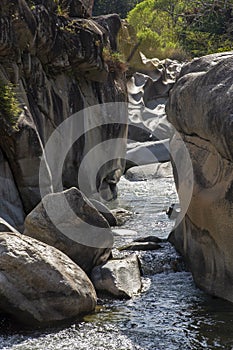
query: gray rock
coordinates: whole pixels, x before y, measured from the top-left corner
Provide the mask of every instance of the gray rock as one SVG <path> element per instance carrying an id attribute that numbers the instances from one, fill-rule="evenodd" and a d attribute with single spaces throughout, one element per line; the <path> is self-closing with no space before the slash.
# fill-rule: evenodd
<path id="1" fill-rule="evenodd" d="M 149 242 L 160 243 L 164 241 L 164 240 L 158 237 L 154 236 L 147 236 L 145 237 L 141 237 L 134 240 L 132 241 L 135 242 Z"/>
<path id="2" fill-rule="evenodd" d="M 127 250 L 134 251 L 140 251 L 156 250 L 161 248 L 161 247 L 158 243 L 149 241 L 150 242 L 135 242 L 135 241 L 133 242 L 128 244 L 124 246 L 118 248 L 118 250 L 123 251 Z"/>
<path id="3" fill-rule="evenodd" d="M 0 196 L 1 200 L 0 201 L 0 217 L 6 221 L 10 225 L 16 228 L 22 232 L 24 223 L 25 214 L 21 199 L 17 188 L 8 162 L 0 149 Z M 9 228 L 6 230 L 6 226 L 1 223 L 0 227 L 0 231 L 8 231 Z"/>
<path id="4" fill-rule="evenodd" d="M 65 17 L 57 16 L 56 11 L 58 3 L 53 0 L 35 0 L 36 7 L 33 11 L 26 1 L 16 0 L 10 7 L 7 1 L 0 1 L 1 20 L 0 25 L 0 55 L 1 63 L 0 70 L 1 84 L 15 83 L 14 93 L 15 100 L 19 102 L 21 113 L 13 118 L 5 113 L 0 112 L 0 148 L 12 173 L 13 184 L 10 192 L 2 198 L 7 202 L 11 195 L 7 208 L 12 213 L 12 223 L 5 215 L 0 215 L 13 225 L 17 220 L 21 226 L 22 213 L 28 214 L 41 200 L 40 189 L 52 186 L 55 192 L 64 189 L 57 185 L 57 176 L 61 169 L 64 188 L 79 187 L 79 170 L 82 160 L 89 151 L 102 143 L 111 135 L 114 140 L 120 138 L 117 148 L 112 147 L 113 154 L 111 158 L 104 156 L 104 152 L 98 152 L 101 156 L 101 170 L 93 172 L 93 161 L 88 162 L 86 172 L 87 189 L 94 193 L 104 192 L 104 197 L 110 200 L 116 195 L 116 184 L 124 167 L 125 144 L 123 140 L 127 138 L 127 111 L 116 107 L 117 111 L 111 110 L 114 122 L 116 114 L 120 116 L 122 124 L 112 123 L 106 103 L 127 102 L 127 93 L 124 72 L 109 72 L 102 53 L 103 47 L 109 46 L 110 50 L 116 48 L 117 32 L 121 25 L 120 16 L 114 15 L 103 16 L 98 22 L 93 19 L 82 17 L 89 17 L 93 0 L 66 0 L 58 2 Z M 39 171 L 44 147 L 54 131 L 65 121 L 77 112 L 76 122 L 71 124 L 65 136 L 57 142 L 54 156 L 46 164 L 46 175 L 43 182 L 39 182 Z M 14 210 L 19 201 L 14 192 L 15 204 L 9 208 L 15 187 L 17 189 L 24 211 Z M 102 111 L 95 107 L 95 113 L 83 113 L 84 106 L 103 106 Z M 61 165 L 61 148 L 68 144 L 69 152 Z M 69 144 L 72 135 L 77 135 L 80 130 L 82 135 L 74 144 Z M 94 130 L 85 134 L 84 124 Z M 4 187 L 9 178 L 0 182 Z M 12 21 L 12 16 L 18 16 L 18 21 Z M 98 186 L 95 185 L 98 171 Z M 96 127 L 97 121 L 102 127 Z M 13 127 L 18 121 L 18 128 Z M 98 159 L 95 152 L 94 160 Z M 69 18 L 69 15 L 78 17 Z"/>
<path id="5" fill-rule="evenodd" d="M 157 163 L 146 165 L 142 165 L 133 167 L 127 170 L 125 174 L 125 178 L 130 181 L 140 181 L 151 180 L 159 178 L 169 178 L 173 177 L 173 172 L 171 162 L 167 162 L 163 163 Z"/>
<path id="6" fill-rule="evenodd" d="M 126 156 L 126 160 L 127 162 L 126 167 L 128 168 L 136 165 L 141 165 L 152 164 L 160 162 L 166 162 L 170 161 L 169 140 L 168 138 L 167 140 L 161 141 L 148 142 L 139 144 L 136 144 L 136 147 L 132 147 L 132 145 L 130 145 L 131 148 L 127 151 Z"/>
<path id="7" fill-rule="evenodd" d="M 91 275 L 91 279 L 95 287 L 98 292 L 103 292 L 119 298 L 128 298 L 132 297 L 140 291 L 142 286 L 139 263 L 138 257 L 135 254 L 121 259 L 110 260 L 106 264 L 94 268 Z"/>
<path id="8" fill-rule="evenodd" d="M 18 231 L 12 226 L 4 219 L 1 216 L 0 219 L 0 231 L 3 232 L 9 231 L 12 232 L 20 234 L 20 232 Z"/>
<path id="9" fill-rule="evenodd" d="M 92 204 L 101 214 L 106 219 L 110 226 L 117 226 L 117 219 L 111 210 L 106 206 L 102 203 L 101 202 L 94 199 L 89 199 Z"/>
<path id="10" fill-rule="evenodd" d="M 164 140 L 172 136 L 175 130 L 167 119 L 165 111 L 165 105 L 168 98 L 168 94 L 179 74 L 182 65 L 178 61 L 165 60 L 161 61 L 156 58 L 150 59 L 141 54 L 141 58 L 143 65 L 140 69 L 141 72 L 136 72 L 127 83 L 129 98 L 129 126 L 128 139 L 130 140 L 143 142 L 148 141 Z"/>
<path id="11" fill-rule="evenodd" d="M 113 237 L 109 226 L 107 222 L 104 218 L 81 192 L 77 188 L 72 188 L 63 192 L 50 194 L 43 198 L 43 201 L 26 217 L 24 234 L 37 239 L 54 247 L 62 251 L 80 266 L 85 272 L 89 273 L 93 267 L 107 261 L 110 255 L 113 242 Z"/>
<path id="12" fill-rule="evenodd" d="M 116 217 L 117 222 L 117 226 L 122 226 L 125 222 L 131 218 L 133 214 L 132 212 L 127 210 L 123 208 L 116 208 L 111 210 L 112 214 Z"/>
<path id="13" fill-rule="evenodd" d="M 64 254 L 56 249 L 43 243 L 29 237 L 20 234 L 8 233 L 0 233 L 0 308 L 4 312 L 11 315 L 17 320 L 24 324 L 32 325 L 45 324 L 53 324 L 58 321 L 66 321 L 81 314 L 90 312 L 95 308 L 96 302 L 96 294 L 92 284 L 86 274 L 73 262 Z"/>
<path id="14" fill-rule="evenodd" d="M 179 132 L 189 152 L 193 168 L 193 178 L 194 184 L 187 212 L 181 223 L 175 229 L 169 238 L 186 260 L 198 286 L 211 294 L 233 302 L 233 237 L 232 233 L 233 201 L 233 107 L 232 79 L 233 73 L 233 52 L 228 52 L 207 56 L 194 60 L 189 64 L 185 65 L 181 72 L 181 76 L 170 93 L 170 98 L 167 108 L 168 118 Z M 184 188 L 175 175 L 176 184 L 178 189 L 183 187 L 184 196 L 180 195 L 181 209 L 185 204 L 188 187 Z M 177 157 L 173 158 L 175 165 L 179 161 L 182 147 L 181 143 L 176 152 Z M 188 175 L 188 171 L 184 172 L 184 177 Z"/>

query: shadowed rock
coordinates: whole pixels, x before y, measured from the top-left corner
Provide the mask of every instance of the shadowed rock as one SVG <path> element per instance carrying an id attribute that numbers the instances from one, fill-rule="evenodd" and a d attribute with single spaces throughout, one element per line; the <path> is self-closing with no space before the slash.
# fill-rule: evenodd
<path id="1" fill-rule="evenodd" d="M 103 56 L 103 48 L 108 47 L 110 52 L 116 49 L 117 33 L 120 27 L 120 18 L 116 15 L 103 16 L 96 21 L 90 17 L 93 0 L 72 0 L 56 1 L 35 0 L 32 6 L 24 0 L 7 1 L 3 0 L 0 4 L 0 85 L 3 90 L 7 88 L 11 93 L 14 108 L 1 98 L 0 125 L 0 153 L 4 155 L 4 161 L 0 155 L 0 174 L 3 174 L 1 196 L 5 204 L 3 209 L 0 204 L 0 215 L 21 231 L 23 218 L 41 201 L 40 189 L 53 187 L 54 192 L 74 186 L 79 188 L 79 168 L 83 158 L 89 151 L 108 139 L 110 134 L 113 139 L 120 138 L 119 146 L 111 158 L 104 161 L 104 152 L 100 152 L 102 156 L 101 160 L 104 165 L 98 175 L 98 185 L 96 189 L 96 174 L 92 173 L 93 161 L 87 164 L 86 175 L 87 187 L 91 193 L 101 192 L 103 188 L 108 201 L 115 196 L 116 182 L 120 179 L 114 173 L 121 174 L 125 166 L 124 156 L 126 147 L 124 141 L 127 137 L 127 111 L 117 107 L 113 110 L 95 108 L 94 112 L 87 114 L 82 111 L 86 107 L 102 105 L 106 103 L 127 102 L 126 84 L 124 72 L 110 72 Z M 70 128 L 56 144 L 56 153 L 52 158 L 46 157 L 43 181 L 39 182 L 39 171 L 45 146 L 53 133 L 62 123 L 76 113 L 75 122 L 70 123 Z M 68 145 L 67 154 L 62 165 L 59 145 Z M 115 121 L 116 114 L 120 116 L 122 124 L 111 123 L 111 112 Z M 73 144 L 68 141 L 81 130 L 81 136 Z M 56 176 L 61 171 L 63 188 L 58 186 Z M 7 189 L 8 183 L 12 180 L 11 190 Z M 85 133 L 85 127 L 93 130 Z M 95 127 L 98 122 L 102 127 Z M 97 159 L 96 153 L 92 158 Z"/>
<path id="2" fill-rule="evenodd" d="M 170 240 L 184 256 L 192 272 L 197 285 L 209 293 L 233 302 L 233 237 L 232 233 L 233 225 L 233 136 L 233 95 L 232 90 L 233 78 L 233 52 L 228 52 L 203 57 L 195 60 L 183 67 L 180 78 L 172 90 L 167 108 L 168 119 L 176 128 L 182 137 L 189 152 L 193 167 L 194 179 L 194 185 L 191 200 L 185 218 L 170 236 Z M 180 199 L 182 207 L 185 196 Z M 175 177 L 177 188 L 180 185 Z M 179 148 L 177 154 L 179 158 Z"/>
<path id="3" fill-rule="evenodd" d="M 127 250 L 134 251 L 140 251 L 156 250 L 161 248 L 161 247 L 158 243 L 150 241 L 149 242 L 145 242 L 139 241 L 141 242 L 135 242 L 135 241 L 133 242 L 128 244 L 124 246 L 118 248 L 118 250 L 123 251 Z"/>
<path id="4" fill-rule="evenodd" d="M 0 309 L 8 314 L 12 315 L 17 320 L 28 325 L 48 324 L 60 321 L 66 321 L 72 318 L 91 311 L 95 308 L 96 302 L 96 294 L 92 284 L 85 273 L 72 261 L 64 254 L 56 249 L 43 243 L 29 237 L 19 234 L 6 232 L 8 233 L 0 233 L 0 278 L 1 282 L 0 287 Z"/>
<path id="5" fill-rule="evenodd" d="M 63 252 L 79 265 L 85 272 L 90 273 L 93 267 L 107 261 L 110 255 L 113 242 L 113 237 L 109 226 L 107 222 L 86 197 L 76 188 L 72 188 L 63 192 L 50 194 L 43 198 L 43 201 L 26 217 L 24 234 L 55 247 Z"/>

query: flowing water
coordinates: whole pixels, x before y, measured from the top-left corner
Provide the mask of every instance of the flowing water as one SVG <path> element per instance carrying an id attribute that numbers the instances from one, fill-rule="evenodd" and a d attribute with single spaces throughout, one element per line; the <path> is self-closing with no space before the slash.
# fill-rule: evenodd
<path id="1" fill-rule="evenodd" d="M 144 287 L 143 293 L 130 300 L 113 301 L 109 300 L 101 300 L 94 314 L 86 316 L 82 321 L 78 321 L 66 327 L 36 331 L 6 331 L 3 323 L 0 336 L 0 349 L 29 350 L 72 350 L 76 349 L 97 350 L 132 350 L 136 349 L 161 350 L 185 350 L 216 349 L 233 350 L 233 306 L 226 302 L 208 296 L 195 287 L 191 274 L 184 269 L 180 258 L 172 246 L 168 243 L 163 243 L 161 249 L 153 252 L 140 252 L 140 256 L 144 273 L 143 281 Z M 132 218 L 124 225 L 123 229 L 130 229 L 125 236 L 117 235 L 116 240 L 116 245 L 124 244 L 137 237 L 155 235 L 161 238 L 166 238 L 172 228 L 174 223 L 167 218 L 165 211 L 169 204 L 177 201 L 174 185 L 172 179 L 164 179 L 142 182 L 132 182 L 122 179 L 120 183 L 119 198 L 115 204 L 135 212 Z"/>

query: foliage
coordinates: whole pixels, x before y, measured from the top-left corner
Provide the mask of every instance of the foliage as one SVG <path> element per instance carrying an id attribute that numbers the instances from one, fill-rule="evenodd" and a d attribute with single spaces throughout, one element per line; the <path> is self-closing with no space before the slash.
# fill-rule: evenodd
<path id="1" fill-rule="evenodd" d="M 128 14 L 127 21 L 135 30 L 137 39 L 140 43 L 139 49 L 148 56 L 152 57 L 164 58 L 169 51 L 173 55 L 178 55 L 186 50 L 187 56 L 198 56 L 215 52 L 230 50 L 233 43 L 233 0 L 144 0 L 135 6 Z"/>
<path id="2" fill-rule="evenodd" d="M 127 64 L 126 64 L 124 56 L 120 53 L 111 51 L 109 48 L 105 47 L 104 46 L 103 53 L 103 57 L 104 61 L 107 65 L 110 72 L 120 73 L 124 73 L 127 69 Z"/>
<path id="3" fill-rule="evenodd" d="M 93 11 L 93 15 L 96 16 L 104 14 L 116 13 L 120 15 L 123 18 L 125 18 L 128 12 L 137 4 L 143 0 L 95 0 L 94 3 Z"/>
<path id="4" fill-rule="evenodd" d="M 16 95 L 14 91 L 14 85 L 10 82 L 6 84 L 2 82 L 0 82 L 0 112 L 6 119 L 11 125 L 14 129 L 17 129 L 18 118 L 21 111 L 18 100 L 17 101 Z"/>

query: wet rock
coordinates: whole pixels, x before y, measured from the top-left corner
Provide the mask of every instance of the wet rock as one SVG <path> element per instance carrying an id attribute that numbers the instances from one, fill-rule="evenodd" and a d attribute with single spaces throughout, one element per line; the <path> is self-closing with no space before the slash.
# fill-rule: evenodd
<path id="1" fill-rule="evenodd" d="M 0 309 L 24 324 L 32 325 L 53 323 L 57 321 L 65 321 L 82 314 L 91 312 L 95 308 L 96 302 L 96 294 L 91 282 L 85 273 L 72 261 L 64 254 L 56 249 L 43 243 L 29 237 L 19 234 L 6 232 L 8 233 L 0 233 L 0 278 L 1 282 L 0 291 Z"/>
<path id="2" fill-rule="evenodd" d="M 140 181 L 151 180 L 159 178 L 169 178 L 173 177 L 173 172 L 171 162 L 167 162 L 163 163 L 157 163 L 146 165 L 136 166 L 131 168 L 127 170 L 125 174 L 125 178 L 130 181 Z"/>
<path id="3" fill-rule="evenodd" d="M 113 230 L 112 228 L 113 235 L 116 236 L 122 237 L 133 236 L 137 235 L 137 231 L 130 229 L 121 228 L 117 229 L 119 228 L 114 228 Z"/>
<path id="4" fill-rule="evenodd" d="M 169 219 L 173 220 L 176 219 L 181 211 L 180 205 L 175 203 L 171 204 L 169 208 L 166 211 L 166 213 L 169 218 Z"/>
<path id="5" fill-rule="evenodd" d="M 142 287 L 139 262 L 137 255 L 134 254 L 124 258 L 120 259 L 111 260 L 102 266 L 98 266 L 94 268 L 91 275 L 91 279 L 95 287 L 98 292 L 103 292 L 119 298 L 129 298 L 138 293 L 139 293 Z"/>
<path id="6" fill-rule="evenodd" d="M 139 250 L 145 251 L 152 250 L 156 250 L 161 248 L 161 245 L 155 242 L 135 242 L 135 241 L 133 242 L 128 244 L 124 246 L 117 248 L 121 251 L 127 250 L 134 251 L 141 251 Z"/>
<path id="7" fill-rule="evenodd" d="M 182 254 L 185 258 L 198 286 L 211 294 L 233 302 L 233 237 L 232 233 L 233 199 L 233 140 L 232 136 L 233 128 L 233 101 L 232 86 L 233 64 L 233 52 L 226 52 L 202 57 L 194 60 L 182 69 L 180 78 L 172 90 L 167 108 L 168 119 L 178 130 L 188 150 L 192 163 L 194 184 L 189 206 L 184 219 L 169 237 L 170 240 Z M 179 183 L 175 175 L 177 189 L 181 188 L 186 194 L 189 184 L 184 187 L 185 183 Z M 181 209 L 184 204 L 185 198 L 180 195 Z M 178 147 L 176 154 L 178 159 L 182 147 Z"/>
<path id="8" fill-rule="evenodd" d="M 52 246 L 62 251 L 80 266 L 85 272 L 89 273 L 93 267 L 107 261 L 110 255 L 113 242 L 113 237 L 109 226 L 107 222 L 104 218 L 81 192 L 77 188 L 72 188 L 63 192 L 50 194 L 43 198 L 43 201 L 26 217 L 24 234 L 34 238 Z"/>
<path id="9" fill-rule="evenodd" d="M 132 212 L 127 210 L 123 208 L 119 208 L 111 210 L 112 214 L 116 217 L 117 222 L 117 226 L 122 226 L 125 222 L 131 218 L 133 214 Z"/>
<path id="10" fill-rule="evenodd" d="M 166 241 L 166 240 L 160 238 L 155 236 L 147 236 L 145 237 L 141 237 L 134 240 L 132 241 L 135 242 L 149 242 L 160 243 Z"/>
<path id="11" fill-rule="evenodd" d="M 117 219 L 110 209 L 102 203 L 94 199 L 89 199 L 92 204 L 103 216 L 107 221 L 110 226 L 117 226 Z"/>

